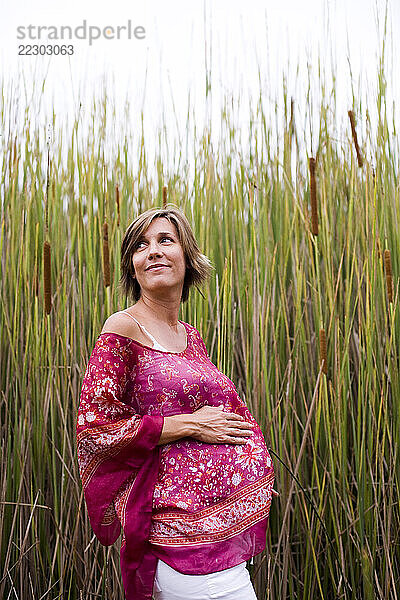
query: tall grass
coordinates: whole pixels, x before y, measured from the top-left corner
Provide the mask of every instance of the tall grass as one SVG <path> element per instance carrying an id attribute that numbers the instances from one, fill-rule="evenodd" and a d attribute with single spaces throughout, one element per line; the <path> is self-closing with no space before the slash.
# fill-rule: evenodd
<path id="1" fill-rule="evenodd" d="M 1 599 L 122 599 L 117 547 L 104 550 L 93 536 L 85 510 L 75 455 L 74 434 L 80 388 L 87 361 L 106 316 L 127 305 L 117 294 L 120 243 L 126 227 L 140 211 L 167 201 L 176 203 L 187 213 L 201 247 L 217 268 L 203 296 L 193 292 L 180 317 L 200 328 L 215 363 L 232 378 L 262 427 L 269 445 L 302 484 L 300 488 L 283 464 L 274 458 L 278 496 L 272 504 L 266 550 L 249 566 L 259 599 L 399 598 L 399 445 L 400 441 L 399 388 L 399 147 L 387 119 L 383 75 L 380 71 L 376 108 L 379 126 L 363 140 L 359 129 L 356 154 L 350 125 L 338 132 L 335 127 L 335 89 L 326 97 L 322 83 L 317 151 L 301 145 L 306 133 L 296 126 L 294 98 L 275 134 L 268 123 L 261 95 L 250 125 L 252 149 L 249 158 L 235 161 L 238 151 L 237 132 L 227 109 L 222 114 L 226 135 L 217 151 L 212 147 L 207 129 L 193 144 L 193 177 L 181 162 L 166 178 L 160 153 L 153 178 L 146 157 L 146 140 L 143 132 L 136 148 L 121 144 L 108 161 L 103 161 L 107 96 L 91 116 L 94 126 L 78 141 L 76 121 L 67 140 L 59 137 L 51 151 L 50 180 L 46 188 L 47 147 L 40 147 L 41 131 L 27 118 L 21 130 L 3 141 L 1 224 L 0 240 L 2 275 L 0 322 L 1 356 L 1 478 L 0 483 Z M 309 159 L 313 153 L 314 188 L 319 230 L 314 231 L 311 216 Z M 352 126 L 359 128 L 372 108 L 354 102 Z M 132 171 L 127 154 L 138 151 L 139 169 Z M 50 268 L 51 304 L 46 294 L 50 286 L 43 270 Z M 364 152 L 367 142 L 373 153 L 373 165 Z M 309 501 L 313 502 L 323 522 L 323 527 Z M 2 118 L 4 123 L 6 108 L 3 92 Z"/>

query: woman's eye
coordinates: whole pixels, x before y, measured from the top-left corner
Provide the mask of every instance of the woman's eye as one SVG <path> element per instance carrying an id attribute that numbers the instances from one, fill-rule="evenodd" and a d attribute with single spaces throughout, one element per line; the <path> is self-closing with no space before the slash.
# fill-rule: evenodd
<path id="1" fill-rule="evenodd" d="M 172 240 L 174 239 L 169 236 L 163 236 L 160 240 L 161 242 L 165 240 L 174 241 Z M 145 241 L 141 241 L 136 244 L 136 249 L 138 249 L 142 246 L 141 245 L 146 243 Z"/>

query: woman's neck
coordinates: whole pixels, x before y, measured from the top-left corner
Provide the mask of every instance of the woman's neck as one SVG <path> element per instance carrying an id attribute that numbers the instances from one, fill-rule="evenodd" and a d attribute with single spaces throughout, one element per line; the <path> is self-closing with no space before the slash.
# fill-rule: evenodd
<path id="1" fill-rule="evenodd" d="M 145 296 L 142 296 L 135 305 L 140 312 L 154 321 L 161 321 L 167 324 L 171 327 L 176 327 L 178 323 L 179 312 L 180 308 L 180 301 L 178 303 L 174 300 L 169 301 L 153 299 Z"/>

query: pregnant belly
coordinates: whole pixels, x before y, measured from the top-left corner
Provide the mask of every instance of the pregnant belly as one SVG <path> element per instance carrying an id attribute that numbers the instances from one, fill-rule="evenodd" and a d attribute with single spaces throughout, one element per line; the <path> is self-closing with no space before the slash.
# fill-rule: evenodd
<path id="1" fill-rule="evenodd" d="M 176 512 L 194 513 L 228 499 L 244 488 L 256 488 L 255 483 L 266 478 L 272 482 L 273 474 L 272 462 L 261 430 L 256 426 L 253 436 L 247 440 L 245 444 L 208 444 L 187 438 L 162 446 L 160 453 L 160 463 L 159 472 L 153 495 L 153 514 L 169 512 Z"/>

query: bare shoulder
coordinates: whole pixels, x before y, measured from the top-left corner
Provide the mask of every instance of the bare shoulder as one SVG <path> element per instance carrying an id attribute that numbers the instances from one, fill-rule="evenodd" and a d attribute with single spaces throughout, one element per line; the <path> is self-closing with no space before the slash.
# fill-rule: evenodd
<path id="1" fill-rule="evenodd" d="M 118 311 L 107 318 L 103 326 L 101 333 L 114 333 L 128 337 L 129 337 L 144 344 L 146 339 L 144 336 L 136 322 L 123 311 Z"/>

